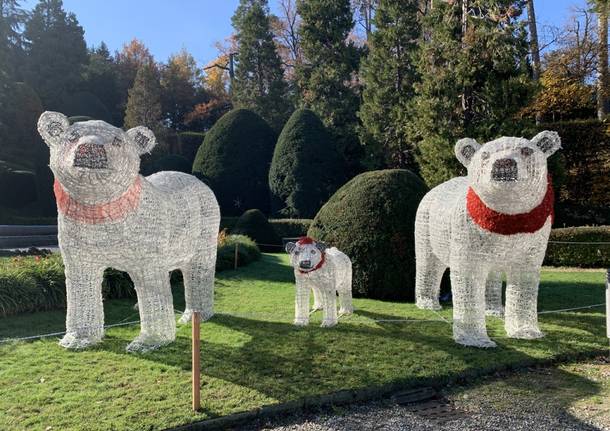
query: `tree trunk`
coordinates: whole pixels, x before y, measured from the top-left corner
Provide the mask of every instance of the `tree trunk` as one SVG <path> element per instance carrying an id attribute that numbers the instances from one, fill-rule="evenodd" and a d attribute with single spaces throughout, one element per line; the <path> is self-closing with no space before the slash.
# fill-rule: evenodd
<path id="1" fill-rule="evenodd" d="M 597 84 L 597 111 L 598 119 L 601 120 L 606 116 L 608 99 L 607 95 L 608 75 L 608 9 L 607 0 L 599 0 L 597 5 L 598 23 L 598 38 L 599 40 Z"/>
<path id="2" fill-rule="evenodd" d="M 541 67 L 539 47 L 536 21 L 534 4 L 534 0 L 527 0 L 528 25 L 530 36 L 530 49 L 532 61 L 532 77 L 535 82 L 539 82 L 540 77 Z M 541 123 L 541 115 L 537 111 L 535 118 L 536 124 Z"/>

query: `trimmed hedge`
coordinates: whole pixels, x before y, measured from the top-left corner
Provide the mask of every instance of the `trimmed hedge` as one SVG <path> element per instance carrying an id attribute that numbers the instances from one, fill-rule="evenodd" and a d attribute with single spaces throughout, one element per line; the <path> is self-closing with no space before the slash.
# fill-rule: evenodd
<path id="1" fill-rule="evenodd" d="M 4 163 L 0 161 L 0 206 L 14 209 L 23 207 L 37 200 L 37 188 L 36 177 L 34 173 L 30 171 L 20 170 L 14 170 Z"/>
<path id="2" fill-rule="evenodd" d="M 180 155 L 174 154 L 170 154 L 162 157 L 154 163 L 154 168 L 155 172 L 166 171 L 173 171 L 186 173 L 191 174 L 191 163 L 184 157 Z"/>
<path id="3" fill-rule="evenodd" d="M 281 251 L 280 247 L 281 243 L 280 239 L 264 214 L 259 209 L 251 209 L 244 212 L 235 225 L 232 231 L 232 233 L 239 235 L 245 235 L 253 239 L 263 251 L 274 252 Z"/>
<path id="4" fill-rule="evenodd" d="M 278 216 L 301 218 L 313 218 L 320 208 L 345 180 L 336 173 L 343 172 L 344 167 L 342 159 L 324 125 L 315 113 L 306 109 L 299 109 L 293 113 L 281 132 L 274 152 L 269 175 L 269 185 L 271 192 L 272 213 Z"/>
<path id="5" fill-rule="evenodd" d="M 378 299 L 413 300 L 415 291 L 415 271 L 414 226 L 417 207 L 428 189 L 421 179 L 408 170 L 395 169 L 368 172 L 358 175 L 338 190 L 322 208 L 315 218 L 308 232 L 310 237 L 326 242 L 347 254 L 353 262 L 353 292 L 355 296 Z"/>
<path id="6" fill-rule="evenodd" d="M 550 237 L 544 262 L 545 265 L 578 267 L 589 268 L 610 268 L 610 226 L 603 226 L 599 227 L 577 227 L 553 229 Z M 609 244 L 571 244 L 569 243 L 587 242 L 591 243 L 604 242 Z M 556 241 L 563 243 L 554 243 Z"/>
<path id="7" fill-rule="evenodd" d="M 275 133 L 265 121 L 255 113 L 246 109 L 236 109 L 226 114 L 207 132 L 203 143 L 197 154 L 192 171 L 198 178 L 206 177 L 217 198 L 223 215 L 238 215 L 248 208 L 258 208 L 265 213 L 269 213 L 269 199 L 268 174 L 276 139 Z"/>
<path id="8" fill-rule="evenodd" d="M 66 308 L 66 291 L 64 269 L 61 256 L 57 254 L 45 255 L 38 256 L 18 257 L 8 257 L 0 258 L 0 317 L 23 313 Z M 235 244 L 239 244 L 238 253 L 238 266 L 244 266 L 260 258 L 260 252 L 254 241 L 247 237 L 239 235 L 230 235 L 222 238 L 218 246 L 216 270 L 221 271 L 234 268 L 234 262 Z M 132 282 L 127 274 L 113 269 L 107 269 L 104 274 L 102 288 L 103 298 L 108 299 L 135 298 L 135 290 Z M 173 271 L 172 276 L 172 283 L 179 282 L 179 272 Z"/>
<path id="9" fill-rule="evenodd" d="M 278 236 L 278 237 L 283 238 L 294 238 L 304 236 L 306 236 L 309 229 L 313 221 L 312 219 L 270 219 L 269 222 Z"/>

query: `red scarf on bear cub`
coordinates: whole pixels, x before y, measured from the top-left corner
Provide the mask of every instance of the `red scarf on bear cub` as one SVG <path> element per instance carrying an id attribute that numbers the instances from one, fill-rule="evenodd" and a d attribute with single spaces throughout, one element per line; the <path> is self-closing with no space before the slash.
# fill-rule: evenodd
<path id="1" fill-rule="evenodd" d="M 70 219 L 88 224 L 96 224 L 120 220 L 124 218 L 139 206 L 140 197 L 142 185 L 139 175 L 129 189 L 114 201 L 100 204 L 84 204 L 79 202 L 69 195 L 56 179 L 54 183 L 54 192 L 56 199 L 59 212 Z"/>
<path id="2" fill-rule="evenodd" d="M 550 215 L 552 224 L 554 217 L 554 194 L 550 175 L 549 175 L 547 190 L 542 202 L 532 210 L 526 213 L 516 214 L 506 214 L 498 212 L 490 208 L 485 204 L 470 186 L 467 193 L 467 210 L 469 215 L 476 224 L 487 231 L 503 235 L 510 235 L 520 233 L 532 233 L 541 229 Z"/>

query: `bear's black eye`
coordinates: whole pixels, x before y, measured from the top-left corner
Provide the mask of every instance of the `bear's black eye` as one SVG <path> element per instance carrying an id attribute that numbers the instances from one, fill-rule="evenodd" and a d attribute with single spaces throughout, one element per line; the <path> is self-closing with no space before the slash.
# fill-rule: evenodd
<path id="1" fill-rule="evenodd" d="M 111 144 L 112 145 L 116 147 L 120 147 L 122 144 L 123 143 L 121 139 L 115 136 Z"/>
<path id="2" fill-rule="evenodd" d="M 481 153 L 481 158 L 482 160 L 486 160 L 489 159 L 490 155 L 489 152 L 485 151 Z"/>
<path id="3" fill-rule="evenodd" d="M 297 256 L 300 254 L 300 250 L 299 252 L 298 250 L 294 252 L 294 255 Z"/>
<path id="4" fill-rule="evenodd" d="M 530 148 L 528 147 L 524 147 L 522 148 L 521 149 L 521 154 L 526 157 L 528 157 L 532 155 L 534 151 Z"/>
<path id="5" fill-rule="evenodd" d="M 74 131 L 71 131 L 68 135 L 68 137 L 67 138 L 70 143 L 74 143 L 78 140 L 79 136 L 78 132 Z"/>
<path id="6" fill-rule="evenodd" d="M 311 250 L 311 254 L 314 255 L 316 254 L 316 250 Z"/>

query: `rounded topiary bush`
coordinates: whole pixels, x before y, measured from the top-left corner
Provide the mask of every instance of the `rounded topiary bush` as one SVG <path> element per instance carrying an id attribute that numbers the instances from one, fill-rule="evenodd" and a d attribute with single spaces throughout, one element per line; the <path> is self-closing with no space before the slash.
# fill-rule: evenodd
<path id="1" fill-rule="evenodd" d="M 271 199 L 272 213 L 280 216 L 298 218 L 312 218 L 321 207 L 343 182 L 343 162 L 330 136 L 321 121 L 314 112 L 306 109 L 301 109 L 294 112 L 284 127 L 280 135 L 274 152 L 269 175 L 269 185 L 272 195 Z"/>
<path id="2" fill-rule="evenodd" d="M 269 213 L 269 195 L 268 178 L 269 168 L 275 144 L 276 136 L 273 130 L 262 118 L 252 111 L 244 109 L 236 109 L 226 114 L 207 132 L 203 143 L 197 154 L 192 171 L 197 177 L 206 177 L 218 200 L 223 215 L 238 215 L 246 208 L 258 208 L 265 213 Z"/>
<path id="3" fill-rule="evenodd" d="M 353 292 L 355 296 L 379 299 L 414 300 L 415 280 L 414 225 L 417 206 L 427 191 L 426 185 L 414 174 L 407 170 L 396 169 L 367 172 L 359 175 L 340 188 L 321 209 L 315 218 L 309 230 L 308 235 L 338 248 L 349 256 L 353 265 Z"/>
<path id="4" fill-rule="evenodd" d="M 195 159 L 198 150 L 201 146 L 205 137 L 205 133 L 199 132 L 186 131 L 184 132 L 180 132 L 179 134 L 181 153 L 192 165 Z"/>
<path id="5" fill-rule="evenodd" d="M 166 171 L 173 171 L 187 173 L 191 174 L 191 165 L 188 160 L 184 157 L 180 155 L 175 154 L 171 154 L 162 157 L 154 163 L 155 172 Z"/>
<path id="6" fill-rule="evenodd" d="M 36 177 L 34 173 L 30 171 L 20 170 L 15 170 L 0 162 L 0 206 L 16 209 L 21 208 L 37 200 L 37 190 Z"/>
<path id="7" fill-rule="evenodd" d="M 232 234 L 245 235 L 253 239 L 263 251 L 279 251 L 279 247 L 273 247 L 281 245 L 281 241 L 280 239 L 264 214 L 259 209 L 251 209 L 244 212 L 237 221 L 231 232 Z"/>
<path id="8" fill-rule="evenodd" d="M 108 109 L 98 97 L 89 92 L 81 91 L 82 92 L 77 92 L 64 97 L 61 103 L 62 107 L 62 112 L 69 117 L 89 117 L 111 123 L 112 121 L 112 117 Z"/>

